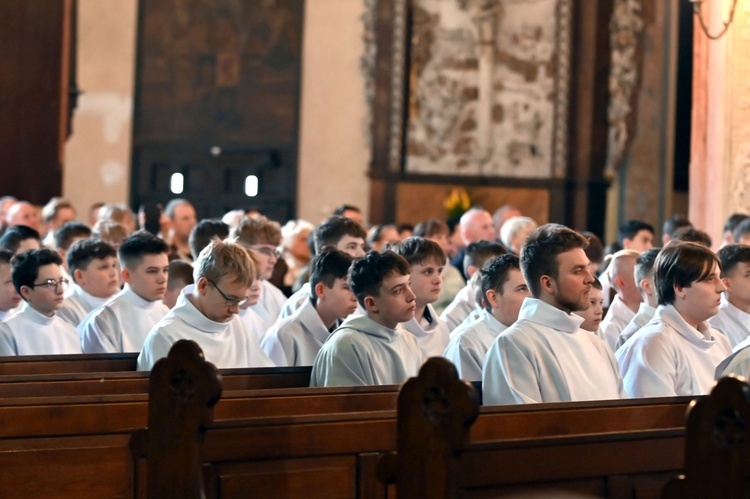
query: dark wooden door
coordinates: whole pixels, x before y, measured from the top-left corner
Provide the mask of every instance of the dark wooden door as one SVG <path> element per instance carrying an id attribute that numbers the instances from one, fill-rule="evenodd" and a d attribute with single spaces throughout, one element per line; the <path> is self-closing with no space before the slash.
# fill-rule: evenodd
<path id="1" fill-rule="evenodd" d="M 1 0 L 0 5 L 0 195 L 11 195 L 40 204 L 46 203 L 51 197 L 62 195 L 62 164 L 64 145 L 68 130 L 68 81 L 71 51 L 71 36 L 74 0 Z"/>
<path id="2" fill-rule="evenodd" d="M 282 222 L 295 216 L 296 204 L 299 99 L 303 13 L 303 0 L 140 0 L 133 146 L 132 201 L 135 207 L 144 202 L 165 202 L 174 197 L 185 197 L 196 205 L 199 217 L 218 216 L 230 209 L 253 207 Z M 173 174 L 183 174 L 183 192 L 175 195 L 169 187 Z M 257 195 L 248 197 L 246 190 L 247 177 L 257 178 Z"/>

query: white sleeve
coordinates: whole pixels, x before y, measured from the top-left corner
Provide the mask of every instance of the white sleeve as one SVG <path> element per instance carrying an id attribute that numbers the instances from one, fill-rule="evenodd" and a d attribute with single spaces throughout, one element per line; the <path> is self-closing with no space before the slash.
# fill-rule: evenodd
<path id="1" fill-rule="evenodd" d="M 293 355 L 289 355 L 280 337 L 278 329 L 273 329 L 264 337 L 261 343 L 261 348 L 270 359 L 278 366 L 282 367 L 294 365 Z"/>
<path id="2" fill-rule="evenodd" d="M 122 352 L 122 333 L 120 330 L 120 324 L 115 315 L 110 309 L 104 308 L 97 313 L 89 316 L 87 320 L 82 323 L 78 326 L 78 331 L 81 337 L 83 353 L 118 353 Z"/>
<path id="3" fill-rule="evenodd" d="M 452 339 L 443 354 L 444 357 L 453 362 L 457 369 L 459 377 L 465 381 L 482 381 L 482 366 L 483 358 L 479 358 L 478 353 L 475 349 L 461 341 L 462 337 L 460 336 Z"/>
<path id="4" fill-rule="evenodd" d="M 661 332 L 635 338 L 630 342 L 628 350 L 622 351 L 618 360 L 622 374 L 624 386 L 627 394 L 634 398 L 649 397 L 661 397 L 676 396 L 677 376 L 674 358 L 675 354 L 666 335 Z"/>
<path id="5" fill-rule="evenodd" d="M 152 331 L 146 338 L 143 348 L 140 353 L 137 360 L 137 371 L 150 371 L 158 360 L 167 356 L 173 343 L 164 335 L 156 334 Z"/>
<path id="6" fill-rule="evenodd" d="M 17 347 L 13 333 L 8 325 L 4 323 L 0 323 L 0 356 L 17 356 L 18 354 Z"/>
<path id="7" fill-rule="evenodd" d="M 509 336 L 501 335 L 496 338 L 489 350 L 484 361 L 482 378 L 483 394 L 483 403 L 487 405 L 504 404 L 540 403 L 544 401 L 543 400 L 537 376 L 537 370 L 531 359 L 531 354 L 527 352 Z"/>

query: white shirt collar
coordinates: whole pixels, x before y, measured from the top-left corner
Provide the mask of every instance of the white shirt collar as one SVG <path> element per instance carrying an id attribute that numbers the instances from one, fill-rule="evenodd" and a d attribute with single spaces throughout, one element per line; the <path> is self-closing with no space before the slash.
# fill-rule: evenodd
<path id="1" fill-rule="evenodd" d="M 546 327 L 568 333 L 574 333 L 579 331 L 585 319 L 575 314 L 569 314 L 539 299 L 526 297 L 519 312 L 519 320 L 526 320 L 530 322 L 539 324 Z"/>
<path id="2" fill-rule="evenodd" d="M 209 319 L 195 307 L 188 297 L 193 293 L 195 285 L 189 285 L 184 288 L 179 296 L 175 306 L 172 311 L 173 315 L 179 316 L 185 322 L 191 326 L 203 332 L 210 333 L 223 333 L 229 326 L 232 321 L 224 322 L 216 322 Z"/>

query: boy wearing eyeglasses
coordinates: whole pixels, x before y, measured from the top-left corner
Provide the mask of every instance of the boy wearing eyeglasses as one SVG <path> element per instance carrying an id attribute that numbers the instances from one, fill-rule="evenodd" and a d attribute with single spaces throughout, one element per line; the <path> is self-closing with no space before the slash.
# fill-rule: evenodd
<path id="1" fill-rule="evenodd" d="M 169 263 L 167 255 L 169 250 L 165 241 L 143 230 L 126 237 L 118 250 L 118 254 L 125 286 L 123 290 L 105 304 L 94 310 L 78 326 L 84 353 L 102 353 L 139 352 L 150 330 L 165 316 L 169 309 L 162 301 L 167 289 Z"/>
<path id="2" fill-rule="evenodd" d="M 194 266 L 194 285 L 185 287 L 175 306 L 149 333 L 138 359 L 138 370 L 149 371 L 160 358 L 166 357 L 172 345 L 179 340 L 188 339 L 197 342 L 203 351 L 206 360 L 220 368 L 273 367 L 274 363 L 269 359 L 254 340 L 242 321 L 237 315 L 241 307 L 246 301 L 250 286 L 255 278 L 255 268 L 246 250 L 237 244 L 215 240 L 202 250 Z"/>
<path id="3" fill-rule="evenodd" d="M 342 321 L 357 309 L 357 301 L 348 282 L 348 272 L 353 260 L 350 255 L 330 247 L 314 257 L 310 279 L 310 284 L 315 294 L 290 316 L 279 320 L 263 339 L 261 346 L 268 356 L 279 366 L 305 366 L 312 365 L 316 355 L 330 334 L 340 325 Z"/>
<path id="4" fill-rule="evenodd" d="M 64 289 L 68 281 L 62 276 L 61 259 L 57 253 L 48 249 L 26 251 L 18 255 L 11 261 L 11 276 L 14 286 L 25 303 L 20 311 L 0 324 L 0 356 L 63 354 L 81 353 L 80 339 L 74 327 L 62 320 L 55 312 L 61 307 L 64 297 Z"/>
<path id="5" fill-rule="evenodd" d="M 92 310 L 104 304 L 119 291 L 120 275 L 116 249 L 106 242 L 91 238 L 76 241 L 67 252 L 68 267 L 74 282 L 72 286 L 72 293 L 69 293 L 58 313 L 61 318 L 75 327 L 79 325 Z"/>
<path id="6" fill-rule="evenodd" d="M 260 282 L 261 288 L 260 296 L 256 304 L 246 306 L 239 314 L 244 318 L 246 314 L 244 310 L 249 309 L 255 312 L 262 320 L 262 331 L 263 335 L 275 323 L 286 300 L 286 297 L 281 290 L 268 281 L 273 273 L 274 267 L 280 256 L 279 247 L 282 239 L 280 226 L 277 222 L 271 221 L 262 215 L 242 218 L 239 223 L 230 233 L 230 237 L 236 240 L 237 244 L 250 251 L 257 262 L 257 277 Z"/>

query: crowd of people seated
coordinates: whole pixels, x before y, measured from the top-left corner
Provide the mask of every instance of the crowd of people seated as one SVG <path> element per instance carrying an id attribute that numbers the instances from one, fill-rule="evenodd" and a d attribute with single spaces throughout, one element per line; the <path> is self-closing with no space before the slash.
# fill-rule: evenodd
<path id="1" fill-rule="evenodd" d="M 195 207 L 186 199 L 174 199 L 165 205 L 144 205 L 135 213 L 125 205 L 94 204 L 83 222 L 67 200 L 53 197 L 43 208 L 9 196 L 0 199 L 0 355 L 138 352 L 138 370 L 150 370 L 178 339 L 193 339 L 201 346 L 207 359 L 219 367 L 312 366 L 311 386 L 398 384 L 415 375 L 425 358 L 442 355 L 454 363 L 462 380 L 482 382 L 485 404 L 507 404 L 706 394 L 716 378 L 728 374 L 750 375 L 750 216 L 735 213 L 727 221 L 720 249 L 714 254 L 709 236 L 678 214 L 664 222 L 660 248 L 652 225 L 634 219 L 621 225 L 616 241 L 605 247 L 596 235 L 555 224 L 540 225 L 510 205 L 491 213 L 475 206 L 451 223 L 438 218 L 418 221 L 415 225 L 366 225 L 358 207 L 344 204 L 318 226 L 304 220 L 274 221 L 255 210 L 234 210 L 218 218 L 197 219 Z"/>

